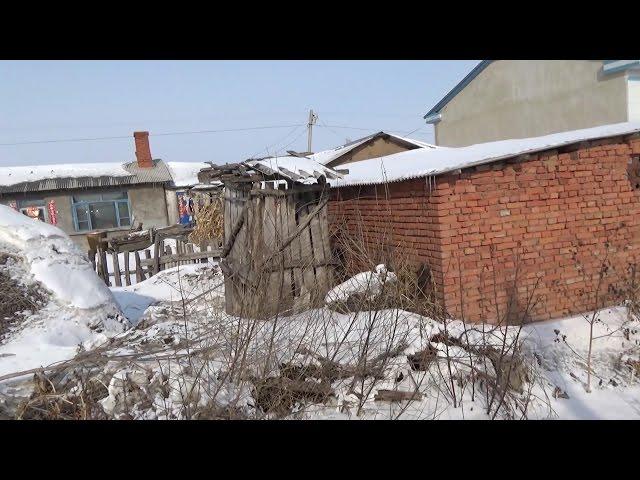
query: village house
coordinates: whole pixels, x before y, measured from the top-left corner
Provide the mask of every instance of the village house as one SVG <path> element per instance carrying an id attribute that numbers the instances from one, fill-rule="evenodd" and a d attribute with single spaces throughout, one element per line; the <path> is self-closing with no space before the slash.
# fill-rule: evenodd
<path id="1" fill-rule="evenodd" d="M 378 157 L 382 157 L 396 153 L 421 148 L 435 149 L 435 146 L 421 141 L 387 133 L 381 131 L 374 134 L 366 136 L 335 148 L 318 152 L 309 156 L 309 158 L 328 167 L 333 168 L 346 163 L 354 162 Z"/>
<path id="2" fill-rule="evenodd" d="M 418 149 L 369 160 L 340 165 L 350 173 L 332 183 L 329 213 L 332 228 L 337 234 L 358 237 L 374 252 L 380 252 L 376 261 L 400 257 L 427 268 L 432 277 L 436 297 L 450 315 L 472 321 L 492 321 L 514 313 L 530 320 L 555 318 L 587 311 L 619 301 L 615 295 L 640 258 L 640 123 L 621 123 L 525 139 L 498 141 L 458 148 Z M 538 300 L 529 306 L 532 295 Z M 601 271 L 605 278 L 598 282 Z"/>
<path id="3" fill-rule="evenodd" d="M 110 236 L 142 224 L 144 228 L 161 227 L 178 222 L 178 194 L 190 187 L 197 186 L 197 172 L 208 165 L 203 163 L 164 162 L 152 158 L 147 132 L 134 132 L 136 161 L 126 163 L 106 163 L 0 167 L 0 203 L 20 211 L 24 214 L 59 227 L 84 249 L 88 247 L 85 234 L 99 230 Z"/>
<path id="4" fill-rule="evenodd" d="M 506 60 L 498 61 L 484 60 L 478 65 L 425 115 L 426 123 L 434 125 L 436 145 L 454 147 L 505 139 L 534 137 L 548 134 L 628 121 L 640 121 L 640 60 Z"/>

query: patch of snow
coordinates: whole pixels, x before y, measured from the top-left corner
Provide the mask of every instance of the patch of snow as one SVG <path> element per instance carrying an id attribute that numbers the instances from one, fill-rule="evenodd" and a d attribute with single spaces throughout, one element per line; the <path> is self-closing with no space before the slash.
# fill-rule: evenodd
<path id="1" fill-rule="evenodd" d="M 211 294 L 221 298 L 224 294 L 224 286 L 221 275 L 216 275 L 217 262 L 210 261 L 210 263 L 189 264 L 164 270 L 144 281 L 130 286 L 111 288 L 117 302 L 125 315 L 132 324 L 136 325 L 149 306 L 159 302 L 178 302 L 184 299 L 188 300 L 211 290 Z"/>
<path id="2" fill-rule="evenodd" d="M 331 289 L 327 294 L 325 298 L 325 303 L 344 302 L 348 300 L 353 294 L 365 294 L 368 298 L 372 298 L 378 295 L 386 282 L 394 282 L 397 278 L 395 272 L 388 272 L 385 264 L 381 264 L 375 267 L 374 271 L 359 273 Z"/>
<path id="3" fill-rule="evenodd" d="M 210 168 L 211 165 L 203 162 L 166 162 L 172 176 L 174 185 L 177 187 L 192 187 L 200 184 L 198 177 L 199 170 L 206 168 Z"/>

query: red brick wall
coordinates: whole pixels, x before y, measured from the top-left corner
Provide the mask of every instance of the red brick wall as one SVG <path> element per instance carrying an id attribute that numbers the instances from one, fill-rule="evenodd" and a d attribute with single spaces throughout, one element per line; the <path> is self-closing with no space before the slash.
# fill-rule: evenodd
<path id="1" fill-rule="evenodd" d="M 411 181 L 398 182 L 385 185 L 339 188 L 330 190 L 332 194 L 329 206 L 329 219 L 334 231 L 340 228 L 345 229 L 357 243 L 362 242 L 368 249 L 367 254 L 371 256 L 374 262 L 389 262 L 388 254 L 393 257 L 395 251 L 415 264 L 428 263 L 438 284 L 442 282 L 442 272 L 439 245 L 437 241 L 439 225 L 435 203 L 438 199 L 429 195 L 429 187 L 423 178 Z M 353 268 L 364 268 L 363 264 Z"/>
<path id="2" fill-rule="evenodd" d="M 522 314 L 530 297 L 535 304 L 529 307 L 530 318 L 545 319 L 587 311 L 594 308 L 596 289 L 601 300 L 608 304 L 617 301 L 613 287 L 618 287 L 626 278 L 629 266 L 640 259 L 640 190 L 634 189 L 627 172 L 632 156 L 640 154 L 640 139 L 615 138 L 591 142 L 571 151 L 549 151 L 531 156 L 477 167 L 438 177 L 435 191 L 430 192 L 424 179 L 389 184 L 375 187 L 334 189 L 330 206 L 331 219 L 334 225 L 347 219 L 350 231 L 355 234 L 361 228 L 371 245 L 382 244 L 380 223 L 386 224 L 384 243 L 396 243 L 413 261 L 424 261 L 430 264 L 446 309 L 453 315 L 475 321 L 502 318 L 507 310 L 508 299 L 516 299 L 514 312 Z M 599 273 L 606 256 L 608 267 L 603 283 L 597 288 Z"/>

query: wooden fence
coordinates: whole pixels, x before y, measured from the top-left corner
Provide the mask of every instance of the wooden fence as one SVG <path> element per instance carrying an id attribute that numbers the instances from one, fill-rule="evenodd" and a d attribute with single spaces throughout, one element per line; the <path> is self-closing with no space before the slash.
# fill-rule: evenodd
<path id="1" fill-rule="evenodd" d="M 163 270 L 181 265 L 200 263 L 207 263 L 209 258 L 219 258 L 221 249 L 220 245 L 221 239 L 198 244 L 196 249 L 196 245 L 187 240 L 193 228 L 183 225 L 176 225 L 168 227 L 129 233 L 125 235 L 108 239 L 105 232 L 99 232 L 87 235 L 89 246 L 88 256 L 98 274 L 107 285 L 120 287 L 123 283 L 122 276 L 126 286 L 131 285 L 133 275 L 136 282 L 141 282 Z M 175 247 L 164 242 L 169 239 L 175 239 Z M 110 272 L 107 257 L 111 257 L 111 270 Z M 134 266 L 129 262 L 132 254 L 134 258 Z M 120 264 L 120 254 L 123 254 L 123 265 Z"/>

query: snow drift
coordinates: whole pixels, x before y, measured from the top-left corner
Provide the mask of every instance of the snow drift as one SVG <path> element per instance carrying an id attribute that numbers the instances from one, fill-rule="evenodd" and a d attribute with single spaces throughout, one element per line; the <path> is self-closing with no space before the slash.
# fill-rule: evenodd
<path id="1" fill-rule="evenodd" d="M 44 306 L 35 312 L 24 312 L 23 319 L 6 335 L 0 348 L 0 374 L 37 367 L 74 356 L 79 344 L 96 344 L 129 327 L 129 323 L 122 315 L 109 289 L 98 277 L 83 253 L 64 232 L 56 227 L 30 218 L 8 207 L 0 206 L 0 250 L 18 260 L 7 266 L 7 272 L 15 281 L 25 285 L 36 285 L 46 293 L 47 300 Z"/>

